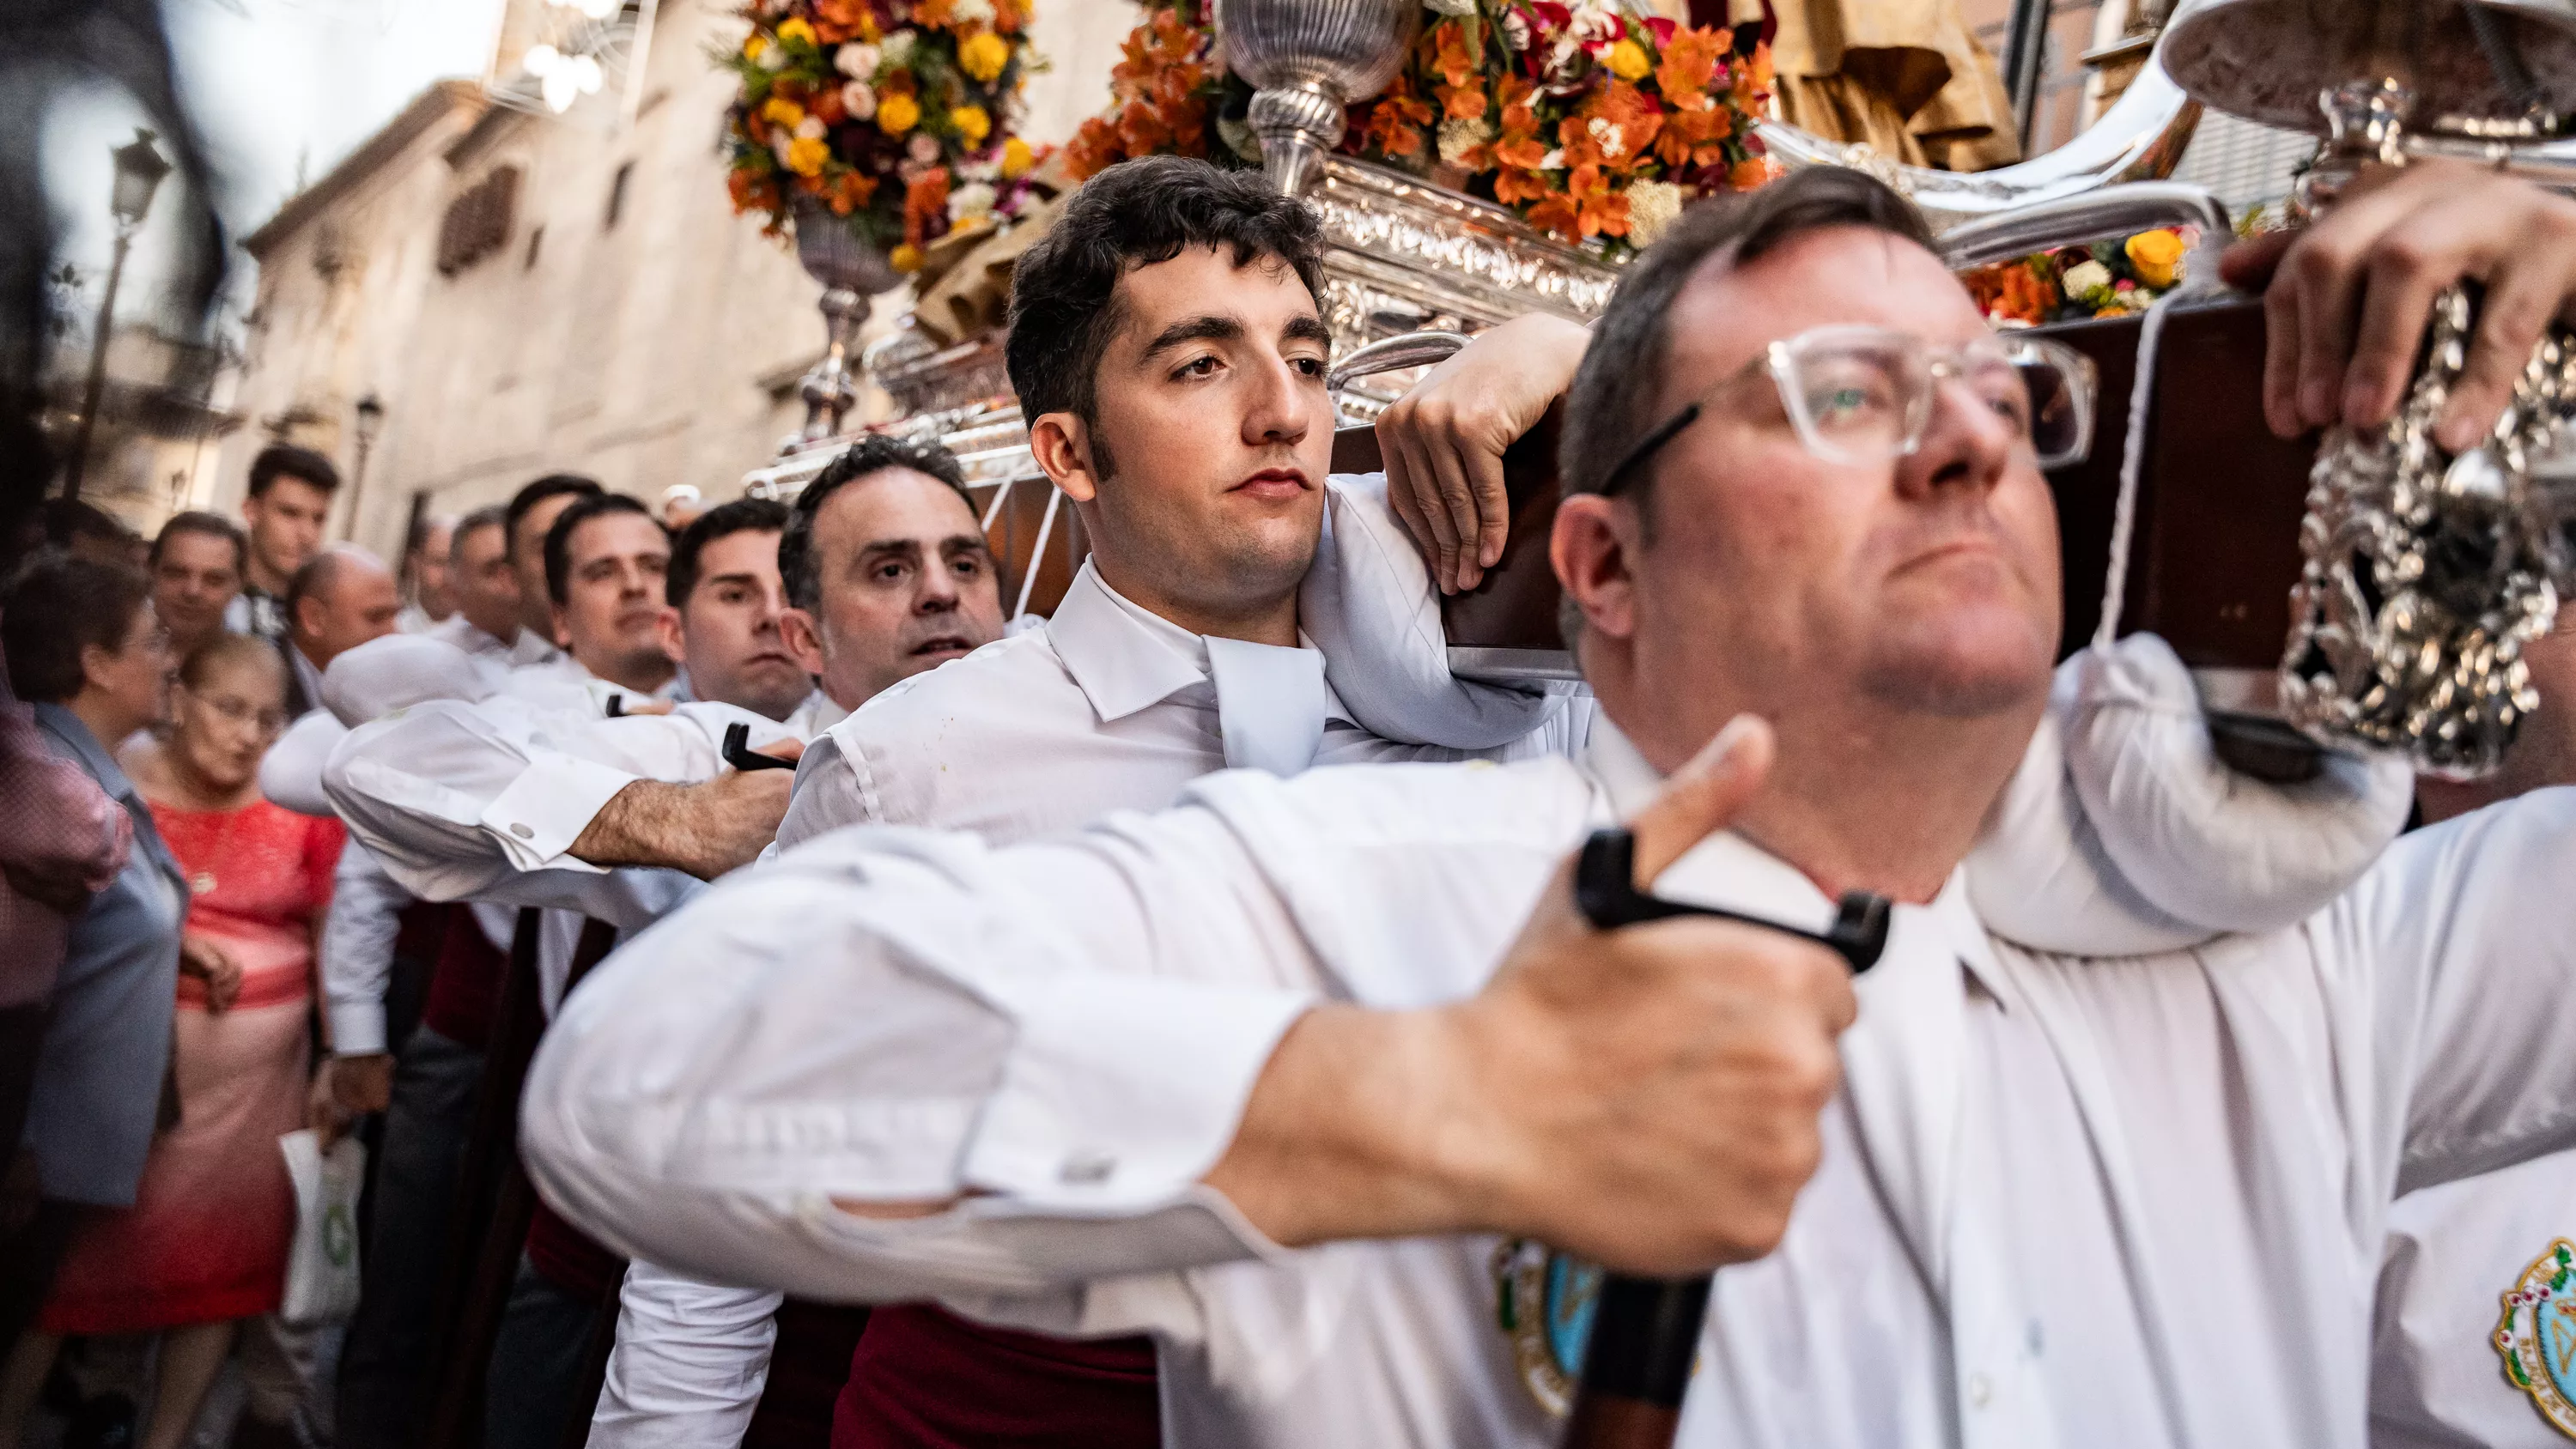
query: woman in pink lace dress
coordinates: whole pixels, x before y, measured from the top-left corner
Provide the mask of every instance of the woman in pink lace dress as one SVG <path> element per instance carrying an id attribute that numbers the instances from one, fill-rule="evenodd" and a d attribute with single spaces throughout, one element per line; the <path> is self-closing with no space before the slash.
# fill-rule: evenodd
<path id="1" fill-rule="evenodd" d="M 190 881 L 173 1061 L 179 1120 L 152 1145 L 134 1208 L 89 1223 L 67 1252 L 41 1323 L 57 1335 L 163 1332 L 158 1391 L 140 1449 L 178 1449 L 239 1328 L 254 1420 L 282 1424 L 301 1385 L 290 1342 L 265 1318 L 278 1308 L 294 1221 L 293 1199 L 277 1138 L 304 1125 L 313 951 L 344 835 L 340 823 L 292 814 L 260 797 L 257 764 L 284 724 L 285 675 L 276 649 L 254 636 L 220 635 L 189 655 L 172 692 L 174 725 L 166 741 L 139 743 L 122 760 Z"/>

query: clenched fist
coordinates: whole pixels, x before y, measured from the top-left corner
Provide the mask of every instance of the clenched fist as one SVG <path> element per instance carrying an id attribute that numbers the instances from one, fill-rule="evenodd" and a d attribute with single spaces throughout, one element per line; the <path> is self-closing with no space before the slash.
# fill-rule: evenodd
<path id="1" fill-rule="evenodd" d="M 1760 1256 L 1775 1247 L 1821 1152 L 1819 1118 L 1840 1081 L 1836 1040 L 1858 1010 L 1845 963 L 1830 950 L 1775 930 L 1704 918 L 1681 918 L 1605 932 L 1591 927 L 1575 905 L 1573 857 L 1568 857 L 1485 991 L 1463 1003 L 1415 1013 L 1320 1007 L 1290 1029 L 1256 1086 L 1234 1143 L 1207 1180 L 1281 1243 L 1481 1230 L 1532 1237 L 1619 1271 L 1672 1276 Z M 1631 823 L 1643 881 L 1724 825 L 1759 789 L 1773 754 L 1768 727 L 1748 717 L 1732 725 L 1671 779 L 1659 799 Z"/>

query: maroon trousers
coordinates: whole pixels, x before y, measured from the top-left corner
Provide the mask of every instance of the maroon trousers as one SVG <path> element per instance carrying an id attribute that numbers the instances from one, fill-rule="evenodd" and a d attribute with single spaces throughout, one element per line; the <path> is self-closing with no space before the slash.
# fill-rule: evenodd
<path id="1" fill-rule="evenodd" d="M 831 1449 L 977 1449 L 1004 1444 L 1030 1449 L 1156 1449 L 1160 1442 L 1154 1347 L 1147 1337 L 1075 1342 L 979 1326 L 930 1306 L 906 1305 L 875 1308 L 861 1338 L 833 1417 Z"/>

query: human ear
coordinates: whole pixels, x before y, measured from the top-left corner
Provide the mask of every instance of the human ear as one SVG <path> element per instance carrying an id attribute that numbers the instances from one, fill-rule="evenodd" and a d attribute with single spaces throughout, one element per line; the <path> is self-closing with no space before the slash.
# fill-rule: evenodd
<path id="1" fill-rule="evenodd" d="M 1636 607 L 1632 552 L 1637 544 L 1634 509 L 1598 494 L 1577 494 L 1562 501 L 1556 514 L 1550 538 L 1550 560 L 1564 592 L 1582 612 L 1586 628 L 1610 637 L 1626 639 L 1635 633 Z"/>
<path id="2" fill-rule="evenodd" d="M 782 611 L 779 617 L 782 645 L 807 674 L 818 676 L 825 672 L 825 659 L 818 623 L 810 613 L 800 608 L 791 607 Z"/>
<path id="3" fill-rule="evenodd" d="M 676 663 L 686 663 L 686 638 L 680 609 L 665 607 L 657 617 L 657 638 L 664 653 Z"/>
<path id="4" fill-rule="evenodd" d="M 1097 493 L 1097 478 L 1092 466 L 1087 429 L 1081 420 L 1069 411 L 1043 414 L 1030 426 L 1029 445 L 1039 467 L 1068 499 L 1078 504 L 1092 502 Z"/>

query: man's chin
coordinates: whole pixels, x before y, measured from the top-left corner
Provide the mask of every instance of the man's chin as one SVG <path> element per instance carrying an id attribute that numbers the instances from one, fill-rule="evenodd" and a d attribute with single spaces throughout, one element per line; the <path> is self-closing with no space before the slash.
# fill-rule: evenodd
<path id="1" fill-rule="evenodd" d="M 1985 620 L 1907 639 L 1899 635 L 1881 639 L 1863 673 L 1863 686 L 1871 696 L 1911 711 L 1947 718 L 1972 719 L 2012 712 L 2046 697 L 2053 671 L 2051 642 L 2021 620 Z"/>

